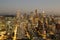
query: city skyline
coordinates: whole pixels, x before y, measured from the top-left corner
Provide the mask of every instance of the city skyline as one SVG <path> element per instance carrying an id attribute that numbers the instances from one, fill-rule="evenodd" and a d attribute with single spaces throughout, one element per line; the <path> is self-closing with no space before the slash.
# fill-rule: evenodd
<path id="1" fill-rule="evenodd" d="M 59 14 L 60 13 L 59 9 L 60 10 L 59 6 L 60 7 L 59 3 L 60 5 L 60 0 L 0 0 L 0 13 L 9 12 L 14 12 L 19 9 L 20 10 L 23 12 L 25 12 L 30 11 L 28 12 L 33 11 L 36 9 L 38 9 L 40 11 L 45 10 L 43 11 L 50 12 L 58 13 Z"/>

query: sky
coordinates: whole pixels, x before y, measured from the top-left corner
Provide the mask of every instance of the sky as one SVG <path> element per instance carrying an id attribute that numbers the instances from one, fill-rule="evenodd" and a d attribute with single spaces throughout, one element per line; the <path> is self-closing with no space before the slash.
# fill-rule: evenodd
<path id="1" fill-rule="evenodd" d="M 22 12 L 32 11 L 36 9 L 38 9 L 40 11 L 45 10 L 43 11 L 50 12 L 56 12 L 60 13 L 60 0 L 0 0 L 0 13 L 3 12 L 13 12 L 17 10 L 24 11 Z"/>

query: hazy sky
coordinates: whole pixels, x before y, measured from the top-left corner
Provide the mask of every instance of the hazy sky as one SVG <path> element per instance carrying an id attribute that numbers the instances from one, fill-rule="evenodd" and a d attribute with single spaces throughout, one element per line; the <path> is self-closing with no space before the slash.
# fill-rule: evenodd
<path id="1" fill-rule="evenodd" d="M 31 11 L 36 9 L 41 10 L 49 11 L 60 12 L 60 0 L 0 0 L 0 12 L 9 12 L 14 11 L 18 9 L 22 11 Z"/>

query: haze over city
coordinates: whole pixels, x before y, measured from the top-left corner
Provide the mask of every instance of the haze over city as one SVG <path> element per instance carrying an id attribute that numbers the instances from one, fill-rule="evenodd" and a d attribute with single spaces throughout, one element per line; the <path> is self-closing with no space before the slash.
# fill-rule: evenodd
<path id="1" fill-rule="evenodd" d="M 59 9 L 60 11 L 60 0 L 0 0 L 0 13 L 7 13 L 11 12 L 9 13 L 13 12 L 13 13 L 17 11 L 15 10 L 20 10 L 22 12 L 26 12 L 35 11 L 33 10 L 38 9 L 39 13 L 40 12 L 44 10 L 46 13 L 50 13 L 51 15 L 51 13 L 58 14 L 60 13 Z"/>
<path id="2" fill-rule="evenodd" d="M 60 0 L 0 0 L 0 40 L 60 40 Z"/>

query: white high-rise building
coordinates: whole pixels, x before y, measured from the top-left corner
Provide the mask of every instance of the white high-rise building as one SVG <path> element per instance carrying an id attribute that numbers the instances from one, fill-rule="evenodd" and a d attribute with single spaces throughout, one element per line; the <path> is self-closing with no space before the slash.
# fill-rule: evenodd
<path id="1" fill-rule="evenodd" d="M 45 11 L 42 12 L 43 14 L 42 13 L 43 17 L 46 17 Z"/>

